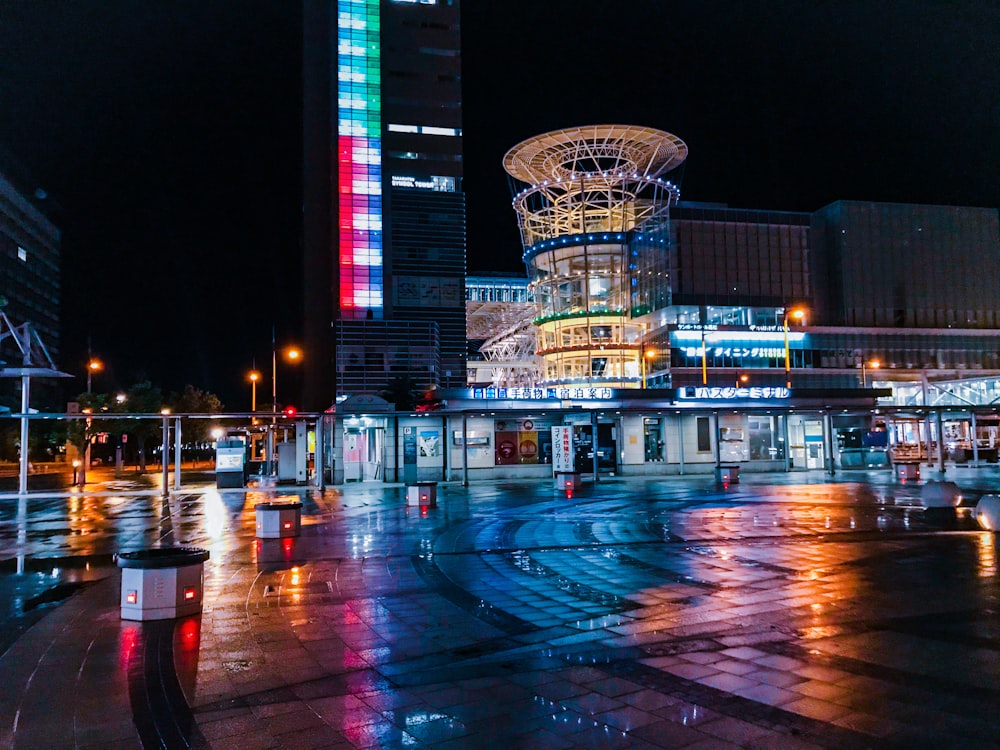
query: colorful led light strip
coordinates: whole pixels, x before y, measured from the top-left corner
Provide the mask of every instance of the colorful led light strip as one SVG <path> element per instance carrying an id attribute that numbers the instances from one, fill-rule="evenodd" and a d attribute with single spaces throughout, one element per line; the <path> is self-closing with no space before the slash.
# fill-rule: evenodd
<path id="1" fill-rule="evenodd" d="M 367 317 L 369 310 L 376 319 L 382 318 L 383 300 L 382 254 L 382 146 L 381 142 L 380 29 L 379 0 L 338 0 L 338 40 L 337 59 L 338 81 L 338 190 L 340 289 L 341 316 L 348 319 Z"/>

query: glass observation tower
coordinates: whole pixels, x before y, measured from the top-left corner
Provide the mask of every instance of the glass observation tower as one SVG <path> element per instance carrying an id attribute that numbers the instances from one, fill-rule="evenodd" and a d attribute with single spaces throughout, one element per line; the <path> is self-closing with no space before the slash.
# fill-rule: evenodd
<path id="1" fill-rule="evenodd" d="M 503 167 L 516 182 L 513 203 L 518 218 L 526 266 L 536 304 L 536 352 L 544 364 L 540 386 L 572 385 L 620 388 L 641 387 L 646 379 L 645 337 L 651 312 L 670 305 L 669 208 L 679 199 L 679 187 L 663 176 L 680 166 L 687 156 L 687 146 L 673 134 L 649 128 L 625 125 L 595 125 L 555 131 L 529 138 L 506 153 Z"/>

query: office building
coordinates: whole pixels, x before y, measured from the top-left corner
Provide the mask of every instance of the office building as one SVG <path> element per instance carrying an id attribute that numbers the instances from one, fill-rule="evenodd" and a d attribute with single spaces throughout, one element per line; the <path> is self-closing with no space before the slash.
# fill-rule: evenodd
<path id="1" fill-rule="evenodd" d="M 53 359 L 58 359 L 60 338 L 60 232 L 28 197 L 29 193 L 15 184 L 15 179 L 0 173 L 0 293 L 6 301 L 3 311 L 14 325 L 29 323 L 39 336 Z M 13 354 L 0 358 L 15 361 Z"/>
<path id="2" fill-rule="evenodd" d="M 337 396 L 377 392 L 393 377 L 407 377 L 421 386 L 459 386 L 465 384 L 465 203 L 462 188 L 462 141 L 459 0 L 420 2 L 397 0 L 304 0 L 304 186 L 303 227 L 305 347 L 314 366 L 308 368 L 304 402 L 307 408 L 327 408 Z M 362 377 L 357 363 L 365 363 Z"/>

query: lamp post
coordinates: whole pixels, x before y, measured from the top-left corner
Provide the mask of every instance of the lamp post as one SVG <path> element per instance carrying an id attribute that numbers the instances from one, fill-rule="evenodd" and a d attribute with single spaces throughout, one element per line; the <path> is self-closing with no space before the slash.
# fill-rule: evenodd
<path id="1" fill-rule="evenodd" d="M 790 389 L 791 387 L 790 363 L 789 330 L 788 320 L 789 316 L 801 322 L 805 315 L 805 311 L 800 308 L 789 310 L 786 308 L 784 312 L 783 321 L 783 330 L 785 354 L 785 373 L 786 387 Z"/>
<path id="2" fill-rule="evenodd" d="M 744 373 L 739 375 L 736 379 L 736 388 L 744 387 L 748 383 L 750 378 L 749 375 Z"/>
<path id="3" fill-rule="evenodd" d="M 92 421 L 89 415 L 85 423 L 85 452 L 80 482 L 81 486 L 86 483 L 86 473 L 91 467 L 91 433 Z M 94 373 L 99 372 L 103 369 L 103 363 L 98 359 L 91 357 L 87 363 L 87 407 L 85 410 L 88 415 L 91 411 L 90 404 L 90 396 L 92 392 L 92 378 Z"/>
<path id="4" fill-rule="evenodd" d="M 251 370 L 248 375 L 248 378 L 251 383 L 251 399 L 252 397 L 251 411 L 256 413 L 256 393 L 257 383 L 261 378 L 261 373 L 255 370 Z"/>
<path id="5" fill-rule="evenodd" d="M 272 341 L 272 411 L 276 413 L 278 411 L 276 393 L 276 369 L 277 353 Z M 289 347 L 284 350 L 283 354 L 284 358 L 291 362 L 296 363 L 300 361 L 302 357 L 302 351 L 295 347 Z"/>
<path id="6" fill-rule="evenodd" d="M 878 359 L 874 359 L 866 363 L 863 359 L 862 362 L 862 387 L 867 389 L 867 368 L 869 367 L 874 370 L 880 368 L 880 362 Z"/>
<path id="7" fill-rule="evenodd" d="M 273 465 L 272 473 L 277 472 L 277 463 L 275 454 L 276 430 L 277 399 L 276 378 L 277 350 L 275 340 L 274 327 L 272 327 L 272 422 L 271 429 L 268 438 L 268 461 Z M 297 363 L 302 359 L 302 351 L 296 347 L 287 347 L 283 354 L 286 360 Z"/>
<path id="8" fill-rule="evenodd" d="M 103 368 L 103 363 L 99 360 L 94 358 L 90 358 L 87 364 L 87 394 L 90 395 L 92 388 L 92 378 L 93 374 L 102 370 Z"/>

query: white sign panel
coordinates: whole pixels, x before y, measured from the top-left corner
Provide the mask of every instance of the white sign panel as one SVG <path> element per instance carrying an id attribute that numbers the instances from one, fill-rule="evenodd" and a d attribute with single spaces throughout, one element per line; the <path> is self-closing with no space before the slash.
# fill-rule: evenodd
<path id="1" fill-rule="evenodd" d="M 244 448 L 217 448 L 216 453 L 216 471 L 239 471 L 243 469 L 244 461 Z"/>
<path id="2" fill-rule="evenodd" d="M 553 473 L 566 473 L 574 471 L 573 426 L 552 426 Z"/>

